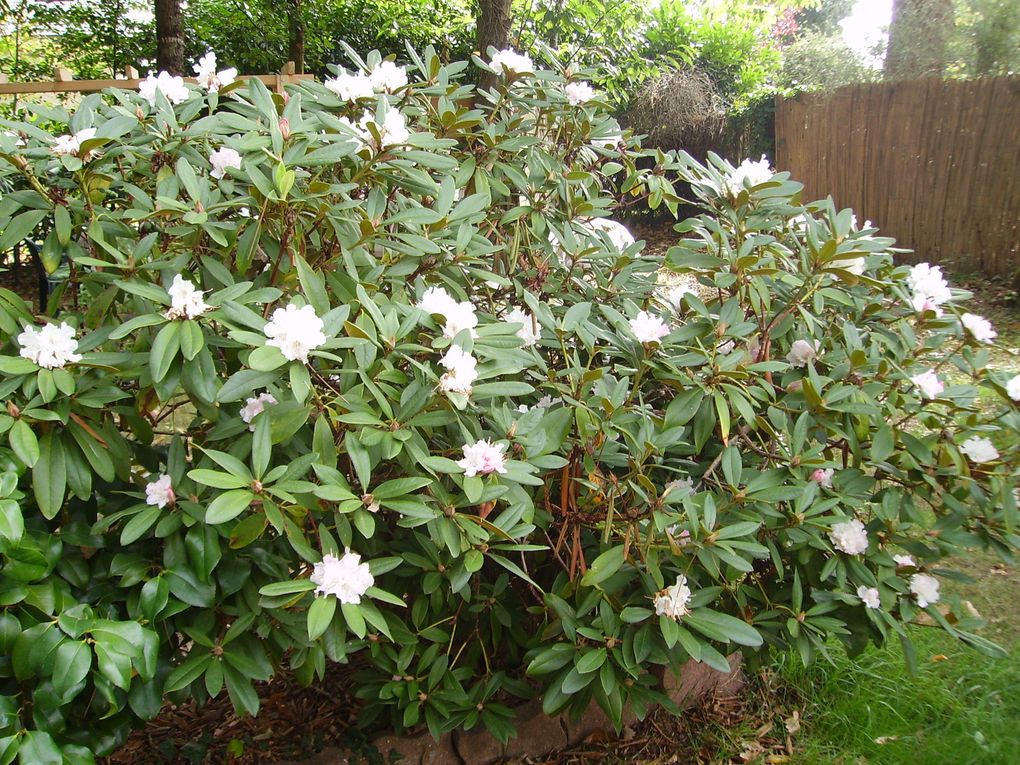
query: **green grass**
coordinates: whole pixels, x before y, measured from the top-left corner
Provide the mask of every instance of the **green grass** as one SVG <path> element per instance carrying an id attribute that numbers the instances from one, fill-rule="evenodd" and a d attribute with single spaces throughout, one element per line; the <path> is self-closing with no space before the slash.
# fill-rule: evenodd
<path id="1" fill-rule="evenodd" d="M 994 564 L 990 558 L 977 556 L 956 566 L 974 577 L 974 584 L 946 587 L 969 599 L 990 624 L 983 634 L 1012 651 L 1007 658 L 987 658 L 934 628 L 914 627 L 912 633 L 919 667 L 916 676 L 910 676 L 898 641 L 850 660 L 836 649 L 829 662 L 823 659 L 805 670 L 794 657 L 783 658 L 777 670 L 779 686 L 786 686 L 795 705 L 799 702 L 802 728 L 794 737 L 793 755 L 785 762 L 807 765 L 835 764 L 854 765 L 1014 765 L 1020 762 L 1020 572 Z"/>

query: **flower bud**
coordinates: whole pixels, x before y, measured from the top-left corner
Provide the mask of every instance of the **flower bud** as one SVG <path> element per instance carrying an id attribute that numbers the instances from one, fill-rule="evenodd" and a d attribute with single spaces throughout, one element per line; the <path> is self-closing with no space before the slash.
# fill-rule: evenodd
<path id="1" fill-rule="evenodd" d="M 282 136 L 285 141 L 289 139 L 291 134 L 289 122 L 288 118 L 283 118 L 279 120 L 279 125 L 280 131 Z"/>

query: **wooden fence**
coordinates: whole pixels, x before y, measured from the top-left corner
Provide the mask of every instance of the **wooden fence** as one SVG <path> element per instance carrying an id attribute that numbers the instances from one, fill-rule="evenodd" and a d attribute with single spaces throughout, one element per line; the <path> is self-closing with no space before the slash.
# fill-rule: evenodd
<path id="1" fill-rule="evenodd" d="M 831 195 L 839 207 L 852 207 L 861 221 L 868 219 L 903 246 L 915 250 L 910 259 L 942 263 L 958 271 L 978 271 L 992 275 L 1013 276 L 1020 266 L 1020 76 L 946 82 L 936 78 L 845 87 L 828 94 L 810 94 L 776 101 L 776 167 L 804 183 L 806 198 L 817 199 Z"/>
<path id="2" fill-rule="evenodd" d="M 0 95 L 12 94 L 39 93 L 95 92 L 110 88 L 137 89 L 141 81 L 137 71 L 132 67 L 127 67 L 127 78 L 121 79 L 73 80 L 69 70 L 59 67 L 54 71 L 54 81 L 8 82 L 6 75 L 0 74 Z M 277 92 L 282 93 L 286 84 L 314 78 L 312 74 L 295 74 L 295 62 L 288 62 L 277 74 L 239 75 L 237 79 L 244 81 L 254 77 Z M 188 82 L 195 83 L 195 78 L 184 78 Z"/>

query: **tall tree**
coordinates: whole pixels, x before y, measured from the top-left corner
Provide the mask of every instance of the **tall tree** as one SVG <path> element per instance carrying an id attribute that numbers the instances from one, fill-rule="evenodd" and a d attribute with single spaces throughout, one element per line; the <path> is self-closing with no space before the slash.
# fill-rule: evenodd
<path id="1" fill-rule="evenodd" d="M 184 59 L 184 39 L 181 0 L 155 0 L 155 15 L 157 38 L 157 69 L 167 71 L 172 74 L 181 75 L 185 74 Z"/>
<path id="2" fill-rule="evenodd" d="M 953 0 L 893 0 L 892 18 L 889 31 L 889 41 L 884 66 L 885 79 L 900 79 L 929 76 L 941 76 L 945 70 L 946 58 L 946 44 L 952 33 L 954 21 Z"/>
<path id="3" fill-rule="evenodd" d="M 511 25 L 511 0 L 479 0 L 479 12 L 477 20 L 477 29 L 476 46 L 481 57 L 486 58 L 489 45 L 500 50 L 508 47 Z M 494 84 L 496 77 L 487 73 L 480 78 L 480 87 L 489 88 Z"/>

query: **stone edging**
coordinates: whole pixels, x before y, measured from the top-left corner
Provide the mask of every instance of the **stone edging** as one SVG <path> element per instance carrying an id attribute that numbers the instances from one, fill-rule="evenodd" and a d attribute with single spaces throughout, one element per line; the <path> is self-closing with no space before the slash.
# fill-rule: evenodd
<path id="1" fill-rule="evenodd" d="M 445 734 L 438 743 L 426 732 L 408 736 L 384 735 L 375 739 L 372 744 L 382 755 L 385 762 L 390 762 L 391 753 L 399 752 L 401 758 L 395 760 L 401 765 L 487 765 L 510 758 L 540 757 L 553 751 L 579 743 L 597 731 L 613 732 L 612 723 L 594 700 L 581 717 L 575 720 L 565 713 L 552 717 L 542 714 L 540 700 L 533 700 L 519 708 L 516 722 L 518 735 L 504 746 L 482 728 Z M 728 658 L 731 668 L 729 673 L 718 672 L 703 664 L 688 662 L 677 677 L 665 670 L 662 680 L 663 688 L 678 707 L 687 708 L 695 705 L 714 693 L 738 691 L 743 685 L 740 656 L 732 653 Z M 344 751 L 332 747 L 305 761 L 276 765 L 352 765 Z M 624 725 L 632 725 L 637 719 L 630 710 L 624 710 Z M 360 756 L 352 762 L 362 762 Z"/>

